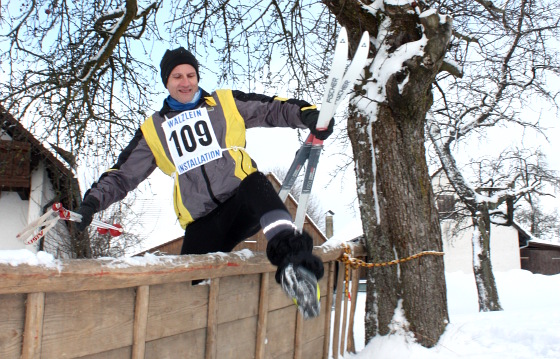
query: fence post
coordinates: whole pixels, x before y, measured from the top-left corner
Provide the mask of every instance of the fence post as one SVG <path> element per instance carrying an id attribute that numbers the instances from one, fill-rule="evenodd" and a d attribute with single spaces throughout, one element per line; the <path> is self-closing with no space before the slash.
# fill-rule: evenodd
<path id="1" fill-rule="evenodd" d="M 261 274 L 260 294 L 259 301 L 258 315 L 257 330 L 256 353 L 256 359 L 264 359 L 266 351 L 266 343 L 265 345 L 266 337 L 266 332 L 268 320 L 269 283 L 269 279 L 270 275 L 267 271 Z"/>
<path id="2" fill-rule="evenodd" d="M 333 328 L 333 348 L 332 353 L 334 359 L 339 359 L 340 329 L 340 321 L 342 296 L 344 289 L 344 275 L 340 269 L 342 266 L 339 262 L 334 263 L 338 266 L 338 270 L 337 275 L 338 275 L 337 282 L 336 294 L 335 305 L 335 316 Z"/>
<path id="3" fill-rule="evenodd" d="M 27 294 L 27 298 L 24 329 L 21 359 L 39 359 L 41 356 L 41 350 L 43 329 L 43 325 L 45 293 L 43 291 L 38 293 L 31 293 Z"/>
<path id="4" fill-rule="evenodd" d="M 136 299 L 134 320 L 133 335 L 132 358 L 135 359 L 144 359 L 145 355 L 145 348 L 147 324 L 149 301 L 149 285 L 138 286 L 136 293 Z"/>
<path id="5" fill-rule="evenodd" d="M 328 262 L 328 283 L 326 303 L 325 308 L 326 312 L 325 319 L 324 339 L 323 352 L 323 359 L 328 359 L 329 355 L 331 332 L 331 328 L 332 308 L 334 287 L 334 283 L 335 279 L 334 277 L 336 262 Z"/>
<path id="6" fill-rule="evenodd" d="M 218 305 L 219 284 L 220 278 L 212 278 L 211 280 L 209 293 L 208 308 L 207 334 L 206 343 L 206 350 L 205 359 L 217 359 L 217 325 L 218 327 L 217 318 Z"/>

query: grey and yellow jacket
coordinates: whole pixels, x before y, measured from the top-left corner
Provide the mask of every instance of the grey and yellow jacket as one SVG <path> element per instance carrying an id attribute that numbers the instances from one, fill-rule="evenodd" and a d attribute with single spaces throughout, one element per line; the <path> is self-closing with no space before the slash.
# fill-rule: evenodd
<path id="1" fill-rule="evenodd" d="M 190 120 L 183 115 L 166 107 L 147 118 L 128 145 L 119 156 L 117 163 L 110 169 L 106 171 L 85 195 L 84 202 L 90 196 L 98 202 L 99 211 L 124 198 L 128 192 L 134 189 L 158 167 L 168 175 L 174 177 L 174 205 L 177 216 L 182 227 L 207 214 L 233 195 L 243 179 L 257 170 L 257 166 L 244 149 L 246 145 L 245 134 L 248 127 L 280 127 L 305 128 L 300 118 L 316 111 L 316 107 L 304 101 L 274 97 L 228 90 L 218 90 L 210 94 L 204 92 L 199 109 L 205 108 L 221 152 L 221 156 L 183 172 L 184 168 L 179 172 L 174 162 L 169 147 L 182 141 L 187 146 L 210 140 L 205 125 L 195 127 L 189 126 L 184 127 L 180 134 L 174 133 L 170 136 L 164 132 L 163 125 L 169 119 L 180 118 L 188 124 Z"/>

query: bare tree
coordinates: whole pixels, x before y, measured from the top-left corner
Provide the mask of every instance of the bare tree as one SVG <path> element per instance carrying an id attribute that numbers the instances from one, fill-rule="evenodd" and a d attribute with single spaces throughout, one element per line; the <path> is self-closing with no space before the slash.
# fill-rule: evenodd
<path id="1" fill-rule="evenodd" d="M 63 221 L 52 230 L 57 236 L 49 235 L 44 244 L 45 250 L 64 258 L 87 258 L 110 257 L 121 257 L 133 254 L 140 249 L 141 244 L 146 240 L 147 236 L 143 227 L 140 214 L 134 212 L 136 197 L 135 192 L 125 199 L 96 214 L 96 219 L 111 225 L 118 224 L 122 226 L 123 232 L 119 235 L 107 231 L 100 233 L 95 225 L 90 225 L 84 232 L 79 232 L 75 227 L 75 222 Z"/>
<path id="2" fill-rule="evenodd" d="M 375 45 L 372 63 L 366 71 L 365 79 L 351 99 L 348 129 L 353 148 L 361 215 L 369 258 L 377 262 L 393 258 L 404 258 L 424 250 L 442 250 L 441 233 L 425 156 L 424 133 L 426 114 L 432 103 L 431 85 L 441 69 L 451 34 L 451 19 L 434 11 L 418 15 L 428 9 L 422 4 L 413 2 L 399 5 L 385 4 L 372 14 L 368 12 L 357 20 L 353 15 L 359 13 L 359 3 L 353 11 L 345 11 L 350 5 L 342 2 L 331 10 L 342 24 L 349 27 L 358 22 L 373 34 Z M 427 347 L 434 346 L 445 329 L 448 320 L 443 260 L 437 257 L 424 257 L 419 260 L 399 267 L 386 267 L 369 272 L 367 311 L 366 338 L 390 333 L 395 311 L 402 310 L 407 322 L 405 329 L 411 332 L 419 343 Z M 390 58 L 396 59 L 396 63 L 391 63 Z"/>
<path id="3" fill-rule="evenodd" d="M 513 213 L 508 213 L 508 220 L 513 220 L 521 224 L 526 226 L 535 237 L 551 240 L 560 238 L 560 225 L 559 221 L 560 217 L 557 211 L 545 208 L 542 200 L 546 197 L 555 197 L 554 193 L 557 193 L 560 188 L 560 178 L 558 173 L 549 169 L 546 161 L 546 157 L 540 151 L 520 150 L 516 149 L 512 154 L 513 165 L 512 166 L 518 174 L 516 184 L 516 188 L 524 187 L 530 189 L 521 197 L 514 200 L 514 204 Z"/>
<path id="4" fill-rule="evenodd" d="M 138 251 L 141 244 L 147 237 L 142 228 L 140 221 L 141 216 L 137 213 L 130 213 L 133 211 L 134 195 L 114 204 L 107 209 L 103 211 L 98 215 L 100 220 L 106 223 L 113 224 L 118 223 L 123 227 L 123 231 L 121 235 L 115 236 L 110 233 L 106 233 L 100 234 L 97 229 L 93 226 L 88 227 L 89 241 L 89 249 L 91 254 L 91 258 L 106 257 L 121 257 L 133 254 L 134 251 Z"/>
<path id="5" fill-rule="evenodd" d="M 0 61 L 9 75 L 9 82 L 2 81 L 0 88 L 0 100 L 6 109 L 17 117 L 31 119 L 29 127 L 37 138 L 51 141 L 75 154 L 84 152 L 114 155 L 146 116 L 143 111 L 148 107 L 150 97 L 156 93 L 153 89 L 153 76 L 155 69 L 151 63 L 144 60 L 149 57 L 149 39 L 157 38 L 154 16 L 160 4 L 157 0 L 139 8 L 136 0 L 116 1 L 89 1 L 86 7 L 80 2 L 64 0 L 40 0 L 27 2 L 13 1 L 2 2 L 3 28 L 10 30 L 0 37 L 3 50 L 0 54 Z"/>
<path id="6" fill-rule="evenodd" d="M 534 237 L 551 241 L 560 241 L 560 215 L 557 210 L 547 211 L 541 207 L 541 201 L 535 200 L 528 208 L 524 207 L 516 208 L 515 213 L 515 221 L 525 228 L 528 228 Z"/>
<path id="7" fill-rule="evenodd" d="M 371 54 L 372 64 L 352 98 L 349 133 L 353 145 L 364 228 L 372 260 L 404 256 L 425 247 L 438 250 L 440 235 L 434 220 L 436 216 L 423 157 L 423 138 L 424 115 L 432 103 L 430 85 L 437 74 L 437 96 L 430 135 L 444 148 L 484 127 L 506 120 L 521 122 L 512 105 L 521 102 L 528 93 L 554 99 L 543 80 L 545 72 L 558 71 L 556 56 L 546 44 L 557 29 L 558 14 L 556 2 L 507 2 L 499 6 L 487 1 L 449 1 L 403 2 L 399 7 L 381 2 L 329 1 L 319 3 L 263 1 L 250 3 L 214 1 L 182 2 L 170 0 L 171 15 L 165 29 L 192 49 L 207 56 L 218 56 L 217 71 L 223 82 L 249 81 L 249 90 L 257 84 L 289 86 L 296 97 L 318 98 L 327 71 L 338 22 L 348 27 L 353 46 L 363 29 L 369 30 L 376 45 Z M 114 151 L 146 115 L 143 111 L 153 94 L 154 66 L 148 61 L 153 41 L 162 39 L 154 16 L 163 3 L 129 1 L 92 2 L 87 8 L 68 1 L 4 2 L 3 20 L 10 31 L 2 37 L 8 48 L 1 60 L 10 73 L 10 81 L 2 83 L 1 99 L 16 116 L 30 115 L 35 132 L 76 153 L 85 147 Z M 381 271 L 370 294 L 385 292 L 387 297 L 375 297 L 376 312 L 369 326 L 368 337 L 388 332 L 388 324 L 399 299 L 404 299 L 404 308 L 412 330 L 423 345 L 433 345 L 443 329 L 447 313 L 433 306 L 425 313 L 436 322 L 423 326 L 424 317 L 413 318 L 428 298 L 439 297 L 445 292 L 442 277 L 441 261 L 434 259 L 424 282 L 413 264 L 410 271 Z M 442 69 L 456 76 L 462 74 L 449 62 L 442 62 L 448 43 L 449 24 L 426 11 L 429 7 L 454 16 L 455 30 L 449 49 L 454 60 L 466 69 L 463 81 L 456 80 L 443 73 Z M 376 66 L 424 40 L 422 55 L 414 55 L 382 74 Z M 406 297 L 419 282 L 422 287 L 434 288 L 435 293 L 423 293 L 416 299 Z M 451 162 L 440 157 L 448 176 L 452 171 Z M 217 67 L 205 63 L 208 72 Z M 429 332 L 422 332 L 423 327 L 436 328 Z M 374 87 L 378 94 L 367 91 Z"/>
<path id="8" fill-rule="evenodd" d="M 557 1 L 533 1 L 527 0 L 499 3 L 487 1 L 453 1 L 439 2 L 441 9 L 453 10 L 455 23 L 454 36 L 450 44 L 450 56 L 462 71 L 452 71 L 455 77 L 441 73 L 436 80 L 437 96 L 431 111 L 428 126 L 429 135 L 441 165 L 459 198 L 470 213 L 473 225 L 476 229 L 473 239 L 473 266 L 479 294 L 480 311 L 501 310 L 490 261 L 490 230 L 491 216 L 496 206 L 523 194 L 520 188 L 503 188 L 499 190 L 480 181 L 471 180 L 465 170 L 457 164 L 457 145 L 481 133 L 489 127 L 505 124 L 512 124 L 539 131 L 539 118 L 526 118 L 521 113 L 522 107 L 529 107 L 531 99 L 547 100 L 557 108 L 556 94 L 551 91 L 546 78 L 559 73 L 558 53 L 551 41 L 558 37 L 560 5 Z"/>
<path id="9" fill-rule="evenodd" d="M 424 136 L 427 112 L 432 104 L 432 83 L 441 70 L 457 73 L 456 68 L 443 61 L 450 44 L 451 19 L 441 13 L 458 13 L 467 25 L 469 14 L 462 12 L 463 4 L 457 1 L 458 11 L 447 2 L 389 1 L 324 1 L 320 2 L 263 0 L 254 2 L 209 0 L 186 1 L 170 0 L 165 4 L 171 9 L 164 29 L 174 40 L 169 45 L 175 45 L 178 39 L 202 58 L 203 70 L 217 72 L 220 80 L 235 86 L 240 80 L 249 84 L 242 89 L 253 90 L 258 83 L 273 88 L 288 88 L 292 95 L 317 103 L 327 74 L 339 24 L 348 28 L 352 53 L 363 31 L 368 30 L 371 37 L 370 63 L 364 72 L 362 82 L 351 95 L 348 130 L 353 149 L 361 214 L 370 260 L 381 261 L 407 257 L 423 250 L 441 250 L 441 234 L 425 157 Z M 24 112 L 34 116 L 36 129 L 45 123 L 45 137 L 55 136 L 53 144 L 73 150 L 98 145 L 109 152 L 144 118 L 149 96 L 153 93 L 154 66 L 145 60 L 150 54 L 150 44 L 162 38 L 154 15 L 164 2 L 96 1 L 87 7 L 60 0 L 55 2 L 35 1 L 4 18 L 10 31 L 3 39 L 10 45 L 2 60 L 10 70 L 10 81 L 2 84 L 1 99 L 19 119 Z M 418 342 L 429 348 L 437 343 L 448 321 L 443 263 L 441 257 L 424 257 L 397 268 L 377 269 L 369 274 L 366 339 L 391 333 L 394 311 L 402 311 L 406 320 L 403 328 L 414 335 Z M 494 7 L 482 1 L 473 1 L 481 6 Z M 207 58 L 218 58 L 216 63 L 206 62 Z"/>

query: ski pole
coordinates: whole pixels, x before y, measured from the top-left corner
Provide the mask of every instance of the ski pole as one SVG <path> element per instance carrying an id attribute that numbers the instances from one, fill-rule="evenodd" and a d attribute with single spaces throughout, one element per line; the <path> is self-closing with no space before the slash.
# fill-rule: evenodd
<path id="1" fill-rule="evenodd" d="M 81 222 L 82 216 L 75 212 L 70 211 L 64 208 L 61 203 L 56 202 L 52 205 L 46 213 L 29 223 L 23 230 L 16 235 L 16 238 L 23 239 L 23 242 L 27 245 L 31 244 L 43 237 L 55 226 L 59 219 L 77 222 Z M 111 236 L 115 237 L 120 235 L 123 231 L 121 224 L 108 224 L 99 220 L 93 219 L 91 224 L 98 228 L 97 229 L 98 233 L 103 234 L 109 232 Z M 34 233 L 39 227 L 44 227 L 35 234 Z"/>
<path id="2" fill-rule="evenodd" d="M 122 234 L 123 230 L 121 224 L 114 224 L 112 225 L 93 218 L 91 224 L 97 228 L 98 233 L 102 234 L 106 234 L 108 232 L 114 237 Z M 81 214 L 66 209 L 60 206 L 59 211 L 61 218 L 72 221 L 77 222 L 81 222 L 82 218 Z"/>
<path id="3" fill-rule="evenodd" d="M 33 232 L 24 240 L 25 245 L 29 245 L 35 242 L 47 234 L 56 224 L 57 223 L 59 218 L 53 218 L 48 221 L 46 221 L 40 225 L 46 225 L 45 227 L 40 230 L 37 234 L 33 235 Z M 33 231 L 36 229 L 37 228 L 33 228 Z"/>
<path id="4" fill-rule="evenodd" d="M 53 208 L 52 207 L 40 217 L 29 223 L 21 232 L 16 235 L 16 238 L 20 238 L 29 236 L 30 235 L 28 234 L 33 232 L 44 223 L 48 220 L 46 219 L 51 216 L 54 212 Z"/>
<path id="5" fill-rule="evenodd" d="M 317 130 L 325 130 L 345 96 L 355 82 L 367 63 L 370 39 L 367 30 L 362 35 L 357 50 L 347 68 L 346 64 L 348 57 L 348 41 L 346 28 L 342 27 L 337 40 L 330 72 L 327 79 L 325 92 L 323 96 L 318 120 L 316 126 Z M 323 141 L 310 134 L 296 155 L 279 192 L 282 202 L 286 199 L 295 182 L 298 175 L 307 160 L 308 164 L 305 173 L 302 191 L 299 198 L 298 208 L 294 222 L 298 229 L 302 231 L 310 194 L 323 145 Z"/>

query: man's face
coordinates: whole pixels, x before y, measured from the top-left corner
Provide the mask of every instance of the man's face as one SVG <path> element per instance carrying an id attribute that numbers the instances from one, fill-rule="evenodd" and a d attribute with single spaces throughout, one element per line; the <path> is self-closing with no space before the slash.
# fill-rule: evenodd
<path id="1" fill-rule="evenodd" d="M 175 67 L 172 71 L 168 79 L 167 85 L 167 89 L 170 95 L 176 100 L 182 103 L 186 103 L 190 102 L 198 91 L 198 81 L 195 68 L 188 64 L 182 64 Z"/>

